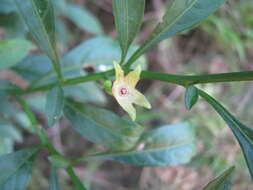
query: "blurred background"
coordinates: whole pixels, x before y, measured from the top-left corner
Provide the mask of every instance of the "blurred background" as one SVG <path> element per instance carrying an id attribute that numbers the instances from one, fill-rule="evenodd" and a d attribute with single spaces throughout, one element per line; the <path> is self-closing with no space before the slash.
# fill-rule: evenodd
<path id="1" fill-rule="evenodd" d="M 142 80 L 138 85 L 139 89 L 145 93 L 153 106 L 152 110 L 137 109 L 138 115 L 137 121 L 148 129 L 167 124 L 172 124 L 184 121 L 191 123 L 196 132 L 198 152 L 190 163 L 180 166 L 160 168 L 149 167 L 141 168 L 110 161 L 103 162 L 94 161 L 76 166 L 75 170 L 82 180 L 93 190 L 199 190 L 214 177 L 230 166 L 236 164 L 233 190 L 252 190 L 253 186 L 239 146 L 228 127 L 202 99 L 191 111 L 187 111 L 184 106 L 184 91 L 182 87 L 156 81 L 148 81 Z M 169 73 L 186 74 L 202 74 L 253 70 L 253 3 L 249 0 L 229 0 L 214 15 L 210 16 L 193 29 L 164 41 L 152 49 L 143 57 L 139 61 L 149 70 Z M 119 58 L 120 54 L 117 42 L 112 39 L 117 39 L 113 18 L 111 0 L 53 0 L 57 17 L 56 21 L 57 41 L 58 52 L 62 56 L 74 48 L 90 43 L 84 57 L 82 68 L 87 73 L 104 70 L 111 66 L 111 60 Z M 253 123 L 253 84 L 249 82 L 225 83 L 201 85 L 198 86 L 210 93 L 225 105 L 240 120 L 250 127 Z M 47 130 L 49 137 L 60 152 L 70 157 L 79 157 L 100 148 L 99 145 L 92 144 L 80 137 L 70 126 L 68 121 L 62 119 L 55 127 Z M 27 36 L 27 29 L 21 21 L 9 0 L 1 0 L 0 9 L 0 39 L 21 38 Z M 152 30 L 164 13 L 164 0 L 146 0 L 146 9 L 144 21 L 139 35 L 132 49 L 136 49 L 138 44 L 142 44 L 148 37 Z M 28 133 L 25 129 L 21 129 L 14 137 L 0 137 L 0 154 L 7 153 L 12 150 L 38 143 L 38 138 Z M 96 86 L 76 93 L 85 100 L 95 103 L 100 103 L 119 114 L 125 114 L 112 98 L 101 91 L 101 84 L 97 83 Z M 41 153 L 33 172 L 33 179 L 29 187 L 30 190 L 47 189 L 49 169 L 46 153 Z M 16 75 L 22 72 L 22 66 L 13 69 L 0 72 L 0 79 L 6 79 L 25 88 L 29 82 L 24 75 Z M 46 127 L 45 116 L 41 113 L 44 108 L 44 94 L 36 93 L 27 97 L 43 127 Z M 73 190 L 68 177 L 63 171 L 59 170 L 62 189 Z M 19 125 L 25 125 L 24 115 L 19 114 Z M 1 110 L 9 108 L 2 100 L 0 106 Z M 36 49 L 31 54 L 41 53 Z M 13 99 L 8 99 L 9 103 Z"/>

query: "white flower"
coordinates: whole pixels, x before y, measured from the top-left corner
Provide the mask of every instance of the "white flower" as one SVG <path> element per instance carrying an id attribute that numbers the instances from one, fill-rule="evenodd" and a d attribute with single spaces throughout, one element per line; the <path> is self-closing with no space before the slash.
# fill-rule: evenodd
<path id="1" fill-rule="evenodd" d="M 116 79 L 113 84 L 112 91 L 113 95 L 121 106 L 130 116 L 132 120 L 136 120 L 136 111 L 132 104 L 134 104 L 145 107 L 145 108 L 150 109 L 151 107 L 150 103 L 148 101 L 144 95 L 137 90 L 136 91 L 135 87 L 140 78 L 141 71 L 141 67 L 139 65 L 136 69 L 125 76 L 124 77 L 124 72 L 121 67 L 117 62 L 113 62 L 115 70 L 115 73 Z"/>

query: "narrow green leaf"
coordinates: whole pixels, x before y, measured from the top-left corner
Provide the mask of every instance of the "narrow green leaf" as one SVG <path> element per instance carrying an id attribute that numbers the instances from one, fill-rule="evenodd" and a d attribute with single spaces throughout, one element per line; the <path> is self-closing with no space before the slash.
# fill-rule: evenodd
<path id="1" fill-rule="evenodd" d="M 59 183 L 56 169 L 54 168 L 53 168 L 50 173 L 49 186 L 49 190 L 59 190 L 61 189 Z"/>
<path id="2" fill-rule="evenodd" d="M 14 39 L 12 40 L 0 41 L 0 59 L 1 61 L 0 66 L 0 70 L 6 69 L 11 67 L 18 63 L 19 62 L 25 57 L 26 57 L 31 49 L 33 49 L 33 45 L 28 41 L 19 39 Z"/>
<path id="3" fill-rule="evenodd" d="M 95 156 L 94 158 L 109 160 L 114 160 L 129 164 L 140 166 L 170 166 L 187 163 L 195 155 L 196 149 L 194 140 L 194 136 L 192 128 L 186 123 L 181 123 L 181 124 L 165 126 L 153 130 L 149 132 L 144 133 L 141 137 L 139 142 L 135 149 L 123 152 L 109 153 L 100 154 Z"/>
<path id="4" fill-rule="evenodd" d="M 10 154 L 4 155 L 0 157 L 0 189 L 3 190 L 24 190 L 27 186 L 31 177 L 31 171 L 32 167 L 33 159 L 35 155 L 38 151 L 38 147 L 30 147 L 32 148 L 27 148 Z"/>
<path id="5" fill-rule="evenodd" d="M 98 34 L 103 34 L 103 30 L 101 25 L 97 18 L 93 15 L 87 10 L 73 4 L 68 4 L 65 11 L 64 10 L 64 15 L 72 21 L 80 28 L 93 34 L 95 34 L 100 35 Z"/>
<path id="6" fill-rule="evenodd" d="M 102 144 L 111 149 L 122 150 L 128 149 L 133 147 L 138 140 L 140 135 L 143 131 L 143 127 L 133 122 L 126 120 L 120 118 L 120 117 L 113 113 L 104 109 L 98 108 L 92 106 L 81 104 L 77 102 L 67 101 L 64 109 L 64 113 L 66 117 L 70 120 L 74 127 L 82 136 L 90 141 L 95 143 Z"/>
<path id="7" fill-rule="evenodd" d="M 191 85 L 192 86 L 190 86 L 186 89 L 185 98 L 185 103 L 186 109 L 190 110 L 196 103 L 198 99 L 198 89 L 195 87 Z"/>
<path id="8" fill-rule="evenodd" d="M 253 181 L 253 130 L 244 125 L 225 109 L 219 102 L 209 95 L 203 91 L 199 89 L 199 95 L 203 97 L 219 114 L 224 120 L 230 128 L 237 139 L 240 145 L 242 150 L 252 179 Z"/>
<path id="9" fill-rule="evenodd" d="M 232 183 L 231 182 L 231 178 L 235 168 L 234 166 L 230 168 L 225 171 L 219 176 L 207 184 L 203 189 L 204 190 L 231 190 Z"/>
<path id="10" fill-rule="evenodd" d="M 50 0 L 14 0 L 18 8 L 18 10 L 28 27 L 30 31 L 33 35 L 41 49 L 47 54 L 50 58 L 59 77 L 61 76 L 60 67 L 60 65 L 56 51 L 55 30 L 55 19 L 54 12 L 52 4 Z"/>
<path id="11" fill-rule="evenodd" d="M 46 105 L 46 106 L 45 110 L 48 122 L 48 126 L 51 127 L 58 121 L 61 116 L 64 105 L 64 94 L 63 90 L 60 86 L 56 86 L 56 87 L 50 90 L 47 96 Z"/>
<path id="12" fill-rule="evenodd" d="M 122 61 L 124 61 L 124 59 L 127 54 L 129 47 L 133 41 L 139 30 L 141 25 L 145 7 L 145 0 L 114 0 L 112 1 L 113 5 L 113 10 L 115 22 L 116 27 L 120 44 L 122 51 Z"/>
<path id="13" fill-rule="evenodd" d="M 173 0 L 168 4 L 166 12 L 163 18 L 163 21 L 159 23 L 151 35 L 148 39 L 135 53 L 129 60 L 126 65 L 129 66 L 139 57 L 150 48 L 161 41 L 176 34 L 189 28 L 195 25 L 208 16 L 218 9 L 226 0 L 211 0 L 213 1 L 207 0 Z"/>

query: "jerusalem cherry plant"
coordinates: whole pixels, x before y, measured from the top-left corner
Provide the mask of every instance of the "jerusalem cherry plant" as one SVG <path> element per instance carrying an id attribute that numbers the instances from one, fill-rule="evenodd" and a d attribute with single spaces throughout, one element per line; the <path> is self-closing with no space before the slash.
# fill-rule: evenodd
<path id="1" fill-rule="evenodd" d="M 165 12 L 162 21 L 158 22 L 149 37 L 138 46 L 132 44 L 138 35 L 143 21 L 146 0 L 112 0 L 112 6 L 115 26 L 117 33 L 117 40 L 106 35 L 97 19 L 89 12 L 73 4 L 58 0 L 12 0 L 1 3 L 0 8 L 1 13 L 15 15 L 18 24 L 13 25 L 19 33 L 13 38 L 8 38 L 0 42 L 1 71 L 8 70 L 13 72 L 25 81 L 25 87 L 6 80 L 0 80 L 0 132 L 0 147 L 0 190 L 26 189 L 30 181 L 35 161 L 39 153 L 46 150 L 48 161 L 45 161 L 51 169 L 48 181 L 50 190 L 60 190 L 57 173 L 58 170 L 65 170 L 73 185 L 73 189 L 80 190 L 88 189 L 86 185 L 76 174 L 73 168 L 76 164 L 85 163 L 89 165 L 96 160 L 109 160 L 137 166 L 144 166 L 165 167 L 188 163 L 197 152 L 194 131 L 193 127 L 186 121 L 171 125 L 166 124 L 160 127 L 152 126 L 153 130 L 148 130 L 137 120 L 143 112 L 139 112 L 138 106 L 144 107 L 146 113 L 156 109 L 151 100 L 136 88 L 137 83 L 142 86 L 142 79 L 160 81 L 167 84 L 173 84 L 185 87 L 185 106 L 189 111 L 193 106 L 197 108 L 200 97 L 209 104 L 227 124 L 240 146 L 251 177 L 253 180 L 253 133 L 252 129 L 244 125 L 217 100 L 202 89 L 199 84 L 242 81 L 253 81 L 253 71 L 248 71 L 216 74 L 190 75 L 179 75 L 152 71 L 145 69 L 144 56 L 148 51 L 162 41 L 194 27 L 201 21 L 216 11 L 220 6 L 224 4 L 226 0 L 168 0 L 164 8 Z M 100 146 L 88 154 L 77 158 L 64 156 L 55 146 L 48 135 L 47 131 L 59 124 L 60 117 L 67 119 L 76 132 L 85 139 Z M 59 21 L 59 17 L 65 17 L 82 29 L 95 36 L 60 56 L 59 43 L 64 47 L 66 43 L 62 37 L 66 32 L 63 23 Z M 230 189 L 231 179 L 234 168 L 233 166 L 202 188 L 207 190 Z M 22 131 L 31 133 L 38 137 L 40 141 L 35 145 L 13 152 L 13 143 L 21 139 L 20 130 L 15 125 L 23 127 Z M 105 108 L 106 97 L 115 103 L 124 116 Z M 83 63 L 88 63 L 93 68 L 93 72 L 88 72 L 83 69 Z M 44 113 L 45 123 L 38 117 L 38 113 Z M 41 53 L 28 53 L 32 51 Z"/>

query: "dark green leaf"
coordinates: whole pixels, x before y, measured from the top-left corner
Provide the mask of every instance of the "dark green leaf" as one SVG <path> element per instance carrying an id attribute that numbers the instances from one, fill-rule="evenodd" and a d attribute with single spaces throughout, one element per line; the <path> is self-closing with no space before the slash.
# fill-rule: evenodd
<path id="1" fill-rule="evenodd" d="M 113 113 L 104 109 L 98 108 L 92 106 L 81 104 L 76 102 L 72 102 L 68 101 L 65 106 L 64 111 L 65 116 L 69 119 L 73 126 L 82 136 L 90 141 L 95 143 L 102 144 L 111 149 L 122 150 L 128 149 L 133 147 L 136 143 L 138 141 L 139 137 L 143 130 L 143 127 L 131 121 L 125 120 L 120 118 L 120 117 Z"/>
<path id="2" fill-rule="evenodd" d="M 18 8 L 20 14 L 26 23 L 29 29 L 38 43 L 38 44 L 43 51 L 49 56 L 53 63 L 56 71 L 59 75 L 60 71 L 60 65 L 58 59 L 57 53 L 56 53 L 55 30 L 55 21 L 54 12 L 52 4 L 50 0 L 14 0 Z"/>
<path id="3" fill-rule="evenodd" d="M 244 125 L 225 109 L 219 102 L 203 91 L 199 89 L 199 95 L 203 97 L 209 104 L 213 106 L 213 107 L 219 114 L 224 120 L 230 128 L 237 139 L 240 145 L 242 150 L 252 179 L 253 179 L 253 130 Z"/>
<path id="4" fill-rule="evenodd" d="M 159 23 L 149 38 L 136 52 L 131 58 L 128 62 L 128 66 L 130 65 L 139 57 L 151 47 L 156 44 L 165 39 L 174 35 L 195 25 L 208 16 L 218 9 L 226 0 L 211 0 L 213 1 L 207 0 L 173 0 L 168 4 L 166 12 L 161 23 Z"/>
<path id="5" fill-rule="evenodd" d="M 102 26 L 101 25 L 95 16 L 94 16 L 87 10 L 83 8 L 77 6 L 73 4 L 68 4 L 70 5 L 67 5 L 64 15 L 70 19 L 72 21 L 79 27 L 84 30 L 89 32 L 93 34 L 102 34 L 103 32 Z"/>
<path id="6" fill-rule="evenodd" d="M 38 147 L 34 147 L 30 148 L 27 148 L 10 154 L 4 155 L 0 157 L 0 189 L 3 190 L 22 190 L 26 188 L 28 184 L 31 177 L 31 172 L 33 159 L 35 155 L 38 151 Z"/>
<path id="7" fill-rule="evenodd" d="M 198 99 L 198 92 L 197 88 L 191 85 L 192 86 L 190 86 L 186 89 L 185 98 L 185 103 L 186 109 L 190 110 L 196 103 Z"/>
<path id="8" fill-rule="evenodd" d="M 145 7 L 145 0 L 114 0 L 112 1 L 113 5 L 113 10 L 116 27 L 120 44 L 122 51 L 122 60 L 124 59 L 127 54 L 128 49 L 131 44 L 133 41 L 139 30 L 141 25 Z"/>
<path id="9" fill-rule="evenodd" d="M 149 132 L 144 133 L 141 137 L 137 147 L 134 149 L 129 151 L 113 153 L 108 153 L 94 156 L 99 159 L 114 160 L 134 165 L 141 166 L 169 166 L 187 163 L 194 155 L 196 151 L 194 139 L 193 129 L 186 123 L 182 123 L 180 124 L 160 127 Z"/>
<path id="10" fill-rule="evenodd" d="M 231 177 L 234 171 L 235 167 L 232 167 L 230 168 L 225 171 L 219 176 L 207 184 L 203 189 L 204 190 L 231 190 L 232 183 L 231 182 Z"/>
<path id="11" fill-rule="evenodd" d="M 48 122 L 48 126 L 51 127 L 56 123 L 61 116 L 63 107 L 64 107 L 64 93 L 61 87 L 60 86 L 56 86 L 56 87 L 50 90 L 47 96 L 46 108 L 45 109 L 46 114 Z"/>
<path id="12" fill-rule="evenodd" d="M 50 173 L 49 186 L 49 190 L 59 190 L 61 189 L 59 184 L 58 179 L 57 172 L 55 168 L 53 168 Z"/>
<path id="13" fill-rule="evenodd" d="M 0 26 L 3 27 L 4 27 L 5 31 L 4 35 L 5 39 L 21 38 L 24 39 L 27 32 L 27 28 L 26 27 L 22 22 L 21 18 L 20 17 L 16 12 L 11 12 L 13 13 L 5 14 L 0 14 Z M 16 8 L 15 4 L 14 5 Z"/>
<path id="14" fill-rule="evenodd" d="M 1 61 L 0 66 L 0 70 L 6 69 L 16 64 L 20 61 L 25 57 L 26 57 L 29 52 L 33 47 L 33 46 L 29 41 L 18 39 L 13 40 L 1 41 L 0 42 L 0 59 Z"/>

